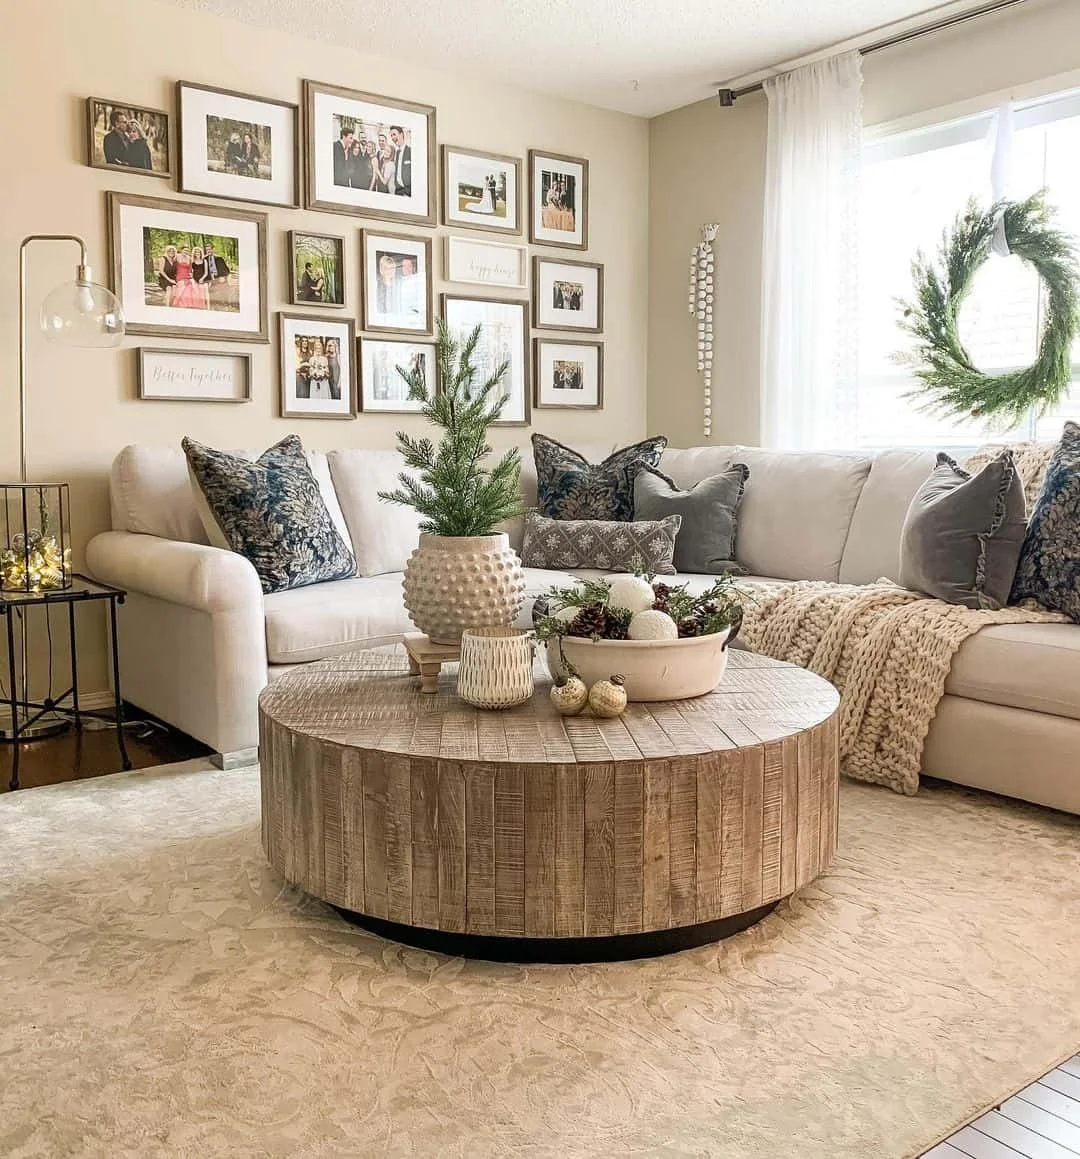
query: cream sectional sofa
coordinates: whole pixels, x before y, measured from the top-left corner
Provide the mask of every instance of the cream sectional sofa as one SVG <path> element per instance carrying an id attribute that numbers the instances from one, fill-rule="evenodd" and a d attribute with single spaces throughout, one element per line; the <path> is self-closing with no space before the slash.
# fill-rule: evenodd
<path id="1" fill-rule="evenodd" d="M 257 742 L 257 697 L 262 686 L 291 667 L 359 648 L 392 642 L 411 629 L 401 599 L 402 569 L 419 533 L 413 512 L 381 503 L 375 493 L 392 485 L 401 460 L 391 451 L 345 450 L 309 456 L 330 512 L 357 555 L 358 577 L 264 596 L 251 564 L 238 555 L 209 546 L 192 497 L 182 451 L 132 445 L 118 455 L 111 476 L 112 530 L 94 538 L 86 550 L 92 574 L 131 593 L 119 621 L 125 692 L 133 702 L 208 744 L 226 759 L 250 759 Z M 898 575 L 900 530 L 909 501 L 934 464 L 931 452 L 891 450 L 871 455 L 776 452 L 741 446 L 667 450 L 661 466 L 679 485 L 689 485 L 735 461 L 747 462 L 751 471 L 739 517 L 737 555 L 754 576 L 786 580 L 812 579 L 860 584 Z M 1080 625 L 1037 624 L 987 627 L 966 642 L 957 655 L 923 755 L 925 774 L 1080 813 Z M 527 570 L 530 594 L 569 579 L 563 573 Z M 535 468 L 526 452 L 522 487 L 526 504 L 536 502 Z M 612 448 L 582 447 L 582 452 L 596 461 Z M 705 586 L 712 577 L 680 576 L 677 580 Z M 520 547 L 520 525 L 509 530 Z"/>

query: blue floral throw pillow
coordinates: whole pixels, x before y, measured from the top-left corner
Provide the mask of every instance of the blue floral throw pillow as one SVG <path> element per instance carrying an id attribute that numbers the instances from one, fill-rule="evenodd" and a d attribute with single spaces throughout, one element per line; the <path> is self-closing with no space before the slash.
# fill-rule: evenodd
<path id="1" fill-rule="evenodd" d="M 265 594 L 355 575 L 355 559 L 333 523 L 306 458 L 299 437 L 290 434 L 254 461 L 204 446 L 187 437 L 181 440 L 190 471 L 229 547 L 249 560 L 255 568 Z"/>
<path id="2" fill-rule="evenodd" d="M 577 452 L 544 435 L 534 434 L 532 439 L 538 486 L 538 507 L 541 515 L 553 519 L 631 521 L 634 517 L 634 487 L 638 472 L 646 467 L 656 468 L 667 442 L 666 437 L 654 437 L 617 451 L 599 464 L 592 464 Z"/>
<path id="3" fill-rule="evenodd" d="M 1024 542 L 1011 596 L 1013 603 L 1029 597 L 1048 609 L 1061 612 L 1080 623 L 1080 424 L 1066 422 L 1063 436 L 1050 461 L 1041 493 L 1037 499 Z"/>

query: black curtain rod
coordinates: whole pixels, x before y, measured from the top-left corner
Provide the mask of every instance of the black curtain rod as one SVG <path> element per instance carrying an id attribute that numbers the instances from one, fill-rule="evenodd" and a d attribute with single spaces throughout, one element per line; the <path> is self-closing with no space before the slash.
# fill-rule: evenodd
<path id="1" fill-rule="evenodd" d="M 1024 0 L 993 0 L 976 8 L 916 27 L 861 47 L 858 51 L 864 56 L 945 30 L 1024 2 Z M 764 80 L 740 88 L 720 87 L 717 94 L 721 107 L 732 107 L 739 98 L 764 90 Z M 778 74 L 786 70 L 778 69 Z"/>

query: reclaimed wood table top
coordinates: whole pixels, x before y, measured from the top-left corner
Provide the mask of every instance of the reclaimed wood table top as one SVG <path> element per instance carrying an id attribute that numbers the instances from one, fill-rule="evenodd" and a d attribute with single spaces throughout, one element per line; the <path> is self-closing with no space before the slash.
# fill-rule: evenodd
<path id="1" fill-rule="evenodd" d="M 546 764 L 637 762 L 721 751 L 775 741 L 818 726 L 836 711 L 840 697 L 831 684 L 807 670 L 734 648 L 725 675 L 714 692 L 691 700 L 631 704 L 620 718 L 605 721 L 586 713 L 568 718 L 557 713 L 548 696 L 550 681 L 538 658 L 536 695 L 524 705 L 501 711 L 475 709 L 456 697 L 456 671 L 443 672 L 437 695 L 421 693 L 402 646 L 390 646 L 352 653 L 296 669 L 268 686 L 260 697 L 260 711 L 284 729 L 321 741 L 364 750 L 442 760 Z"/>

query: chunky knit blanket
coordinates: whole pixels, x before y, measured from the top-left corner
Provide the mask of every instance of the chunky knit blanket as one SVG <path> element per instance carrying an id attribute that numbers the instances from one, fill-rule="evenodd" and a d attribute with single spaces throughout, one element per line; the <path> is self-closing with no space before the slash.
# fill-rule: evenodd
<path id="1" fill-rule="evenodd" d="M 988 625 L 1064 621 L 1061 615 L 1016 606 L 994 611 L 961 608 L 884 582 L 859 586 L 817 582 L 753 586 L 754 599 L 747 602 L 741 637 L 746 646 L 759 653 L 808 668 L 833 683 L 840 692 L 840 770 L 853 778 L 885 785 L 909 796 L 918 791 L 923 745 L 942 695 L 955 653 L 967 638 Z"/>

